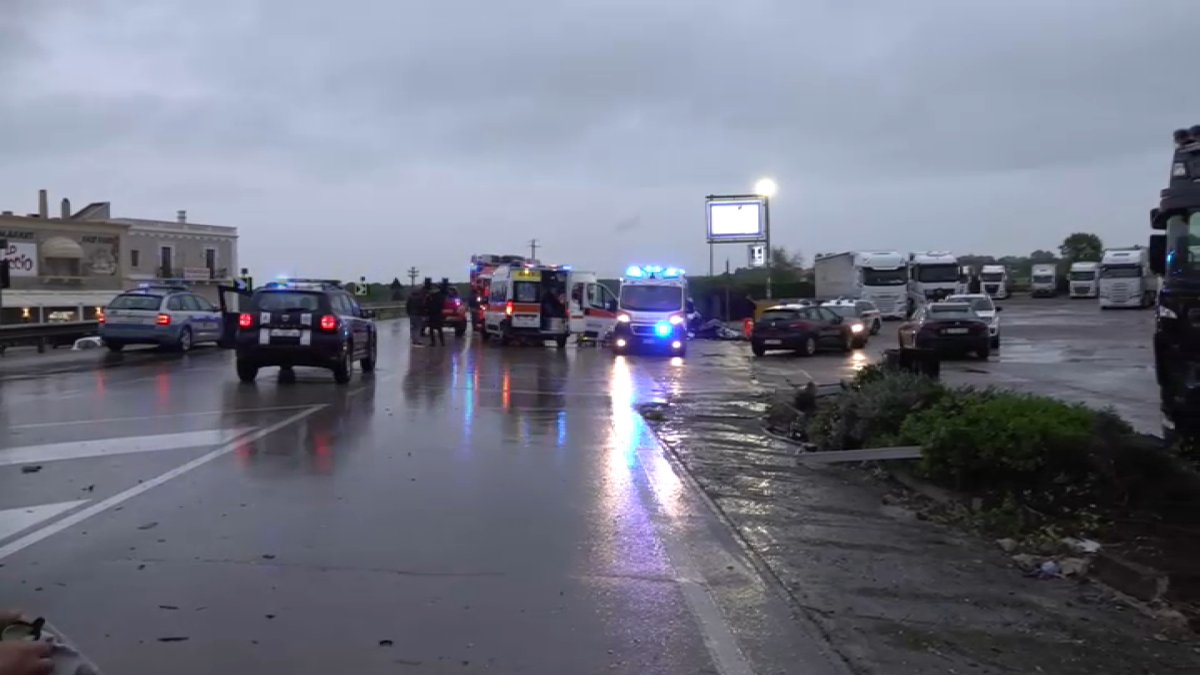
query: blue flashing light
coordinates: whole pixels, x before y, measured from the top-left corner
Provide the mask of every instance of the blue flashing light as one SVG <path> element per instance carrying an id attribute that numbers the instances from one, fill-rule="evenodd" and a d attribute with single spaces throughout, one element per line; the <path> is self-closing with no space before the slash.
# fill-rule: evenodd
<path id="1" fill-rule="evenodd" d="M 664 338 L 670 336 L 673 329 L 671 324 L 666 321 L 660 321 L 655 324 L 655 333 L 658 337 L 662 337 Z"/>
<path id="2" fill-rule="evenodd" d="M 634 265 L 627 268 L 626 272 L 626 276 L 630 278 L 643 278 L 645 275 L 645 271 L 639 266 Z"/>

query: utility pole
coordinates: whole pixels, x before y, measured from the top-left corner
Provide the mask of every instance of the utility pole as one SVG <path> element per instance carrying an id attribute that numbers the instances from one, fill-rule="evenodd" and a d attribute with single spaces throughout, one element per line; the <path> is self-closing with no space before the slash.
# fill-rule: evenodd
<path id="1" fill-rule="evenodd" d="M 532 260 L 537 260 L 537 250 L 540 246 L 537 239 L 535 238 L 530 240 L 529 244 L 531 253 L 530 258 Z"/>
<path id="2" fill-rule="evenodd" d="M 408 269 L 407 274 L 410 279 L 410 287 L 415 287 L 416 279 L 419 274 L 419 270 L 414 266 L 412 266 Z"/>

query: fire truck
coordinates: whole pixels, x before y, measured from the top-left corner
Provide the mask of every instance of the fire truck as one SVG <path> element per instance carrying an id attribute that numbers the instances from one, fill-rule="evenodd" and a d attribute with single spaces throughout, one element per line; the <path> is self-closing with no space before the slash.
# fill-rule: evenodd
<path id="1" fill-rule="evenodd" d="M 537 262 L 518 255 L 492 254 L 476 254 L 470 258 L 469 275 L 470 289 L 467 299 L 473 329 L 480 332 L 484 324 L 484 318 L 490 293 L 491 280 L 496 270 L 502 266 L 523 265 L 527 262 L 535 264 Z"/>

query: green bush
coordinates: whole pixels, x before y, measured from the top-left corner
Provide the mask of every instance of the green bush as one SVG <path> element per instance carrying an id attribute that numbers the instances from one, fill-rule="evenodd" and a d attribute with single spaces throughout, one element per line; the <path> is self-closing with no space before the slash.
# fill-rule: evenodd
<path id="1" fill-rule="evenodd" d="M 935 404 L 905 419 L 898 436 L 904 442 L 921 445 L 923 449 L 921 469 L 930 479 L 965 490 L 1000 489 L 1010 493 L 1056 482 L 1060 484 L 1084 479 L 1093 471 L 1087 455 L 1100 429 L 1115 431 L 1129 428 L 1112 415 L 1098 413 L 1085 407 L 1044 397 L 991 390 L 959 390 L 952 396 L 944 396 Z"/>
<path id="2" fill-rule="evenodd" d="M 831 402 L 820 405 L 810 421 L 808 432 L 809 439 L 821 450 L 843 450 L 888 445 L 907 417 L 926 408 L 941 399 L 946 390 L 937 382 L 927 377 L 906 372 L 891 372 L 872 367 L 862 370 L 843 394 Z"/>

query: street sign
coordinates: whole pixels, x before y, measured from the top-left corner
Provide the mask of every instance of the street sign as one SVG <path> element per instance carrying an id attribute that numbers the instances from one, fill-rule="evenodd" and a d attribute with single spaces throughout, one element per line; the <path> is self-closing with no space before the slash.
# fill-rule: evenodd
<path id="1" fill-rule="evenodd" d="M 766 266 L 766 248 L 765 244 L 752 244 L 748 246 L 749 262 L 749 266 L 753 268 L 760 268 Z"/>

